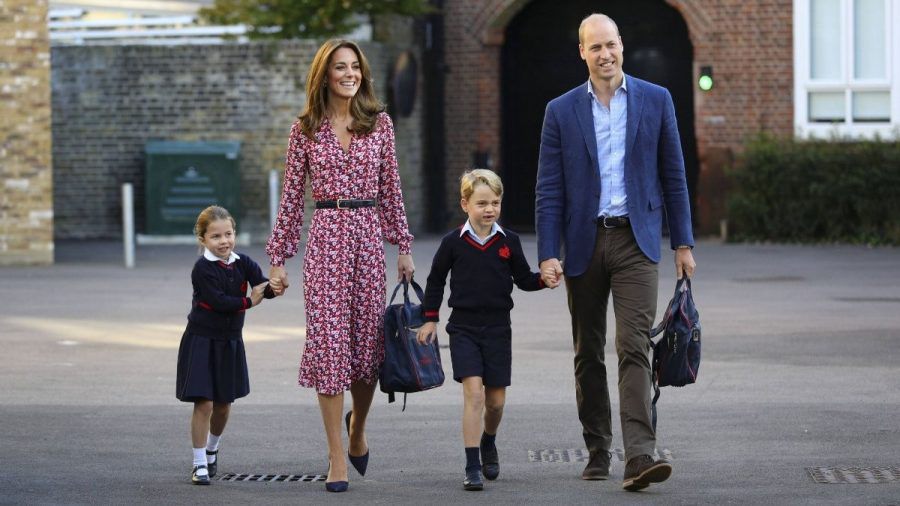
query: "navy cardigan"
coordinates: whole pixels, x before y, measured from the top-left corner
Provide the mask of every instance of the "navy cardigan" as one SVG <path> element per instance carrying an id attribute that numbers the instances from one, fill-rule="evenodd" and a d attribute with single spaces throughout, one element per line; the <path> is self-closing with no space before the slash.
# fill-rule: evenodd
<path id="1" fill-rule="evenodd" d="M 249 289 L 268 280 L 262 273 L 260 266 L 247 255 L 241 254 L 239 259 L 227 265 L 222 261 L 211 261 L 201 256 L 196 262 L 191 274 L 193 289 L 192 308 L 188 316 L 188 331 L 211 338 L 228 339 L 240 339 L 244 320 L 244 312 L 252 306 L 252 300 L 246 296 Z M 276 294 L 267 286 L 264 294 L 265 298 L 273 298 Z"/>

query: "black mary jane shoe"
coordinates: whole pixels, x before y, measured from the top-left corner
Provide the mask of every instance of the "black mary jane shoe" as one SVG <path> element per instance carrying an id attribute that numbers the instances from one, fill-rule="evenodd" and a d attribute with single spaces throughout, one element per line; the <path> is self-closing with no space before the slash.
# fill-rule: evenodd
<path id="1" fill-rule="evenodd" d="M 214 451 L 210 451 L 206 450 L 207 460 L 209 456 L 216 456 L 215 462 L 209 463 L 208 461 L 207 466 L 208 470 L 209 478 L 212 478 L 216 476 L 217 472 L 218 456 L 217 458 L 218 450 Z"/>
<path id="2" fill-rule="evenodd" d="M 363 456 L 355 456 L 351 455 L 348 448 L 347 454 L 351 464 L 361 476 L 364 476 L 366 472 L 369 458 L 369 450 Z M 352 411 L 348 411 L 345 417 L 345 423 L 349 439 L 350 433 L 350 422 L 352 414 Z"/>
<path id="3" fill-rule="evenodd" d="M 194 466 L 192 472 L 191 480 L 194 485 L 210 485 L 210 477 L 208 473 L 208 469 L 206 465 L 202 465 L 198 466 Z M 207 470 L 207 473 L 203 474 L 197 474 L 201 470 Z"/>
<path id="4" fill-rule="evenodd" d="M 466 469 L 466 477 L 463 483 L 464 490 L 471 491 L 479 491 L 483 490 L 483 484 L 481 472 L 481 468 L 475 468 L 471 469 Z"/>

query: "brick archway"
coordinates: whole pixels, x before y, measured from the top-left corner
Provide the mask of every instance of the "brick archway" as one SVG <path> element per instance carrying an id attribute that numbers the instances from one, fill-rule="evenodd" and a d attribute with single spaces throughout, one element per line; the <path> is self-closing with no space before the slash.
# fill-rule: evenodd
<path id="1" fill-rule="evenodd" d="M 693 76 L 697 75 L 700 65 L 715 65 L 716 86 L 710 92 L 698 92 L 694 86 L 694 127 L 699 161 L 698 224 L 701 233 L 718 232 L 718 220 L 724 217 L 725 180 L 723 173 L 748 136 L 761 130 L 787 136 L 793 132 L 793 109 L 792 0 L 778 0 L 762 4 L 740 0 L 663 0 L 682 16 L 693 51 Z M 501 140 L 501 52 L 509 22 L 530 4 L 532 0 L 443 0 L 446 58 L 441 67 L 446 71 L 445 116 L 445 199 L 443 208 L 448 210 L 448 225 L 461 223 L 462 217 L 458 203 L 458 178 L 461 172 L 477 162 L 496 168 L 502 167 Z"/>

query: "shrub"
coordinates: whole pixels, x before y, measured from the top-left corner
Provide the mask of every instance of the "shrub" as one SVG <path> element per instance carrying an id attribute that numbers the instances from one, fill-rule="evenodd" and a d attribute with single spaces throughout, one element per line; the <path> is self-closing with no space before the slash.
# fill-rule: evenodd
<path id="1" fill-rule="evenodd" d="M 732 192 L 727 204 L 731 238 L 738 241 L 757 240 L 799 242 L 839 242 L 900 245 L 900 141 L 877 141 L 809 140 L 778 139 L 766 133 L 749 141 L 736 167 L 728 170 Z"/>

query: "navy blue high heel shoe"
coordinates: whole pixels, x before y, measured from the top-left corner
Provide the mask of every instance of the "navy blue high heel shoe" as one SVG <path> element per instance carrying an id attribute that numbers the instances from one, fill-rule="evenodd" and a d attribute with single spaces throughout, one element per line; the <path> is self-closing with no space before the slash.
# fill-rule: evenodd
<path id="1" fill-rule="evenodd" d="M 340 492 L 344 492 L 348 490 L 349 484 L 347 481 L 337 481 L 335 482 L 325 482 L 326 491 L 339 493 Z"/>
<path id="2" fill-rule="evenodd" d="M 351 455 L 348 448 L 348 457 L 351 464 L 361 476 L 365 475 L 369 458 L 369 450 L 363 456 L 355 456 Z M 350 421 L 352 413 L 352 410 L 347 412 L 345 418 L 345 422 L 349 439 L 350 431 Z"/>
<path id="3" fill-rule="evenodd" d="M 325 484 L 326 491 L 330 492 L 334 492 L 338 493 L 347 491 L 349 486 L 349 481 L 338 481 L 330 482 L 326 481 Z M 330 473 L 330 461 L 329 464 L 329 468 L 328 472 Z"/>

